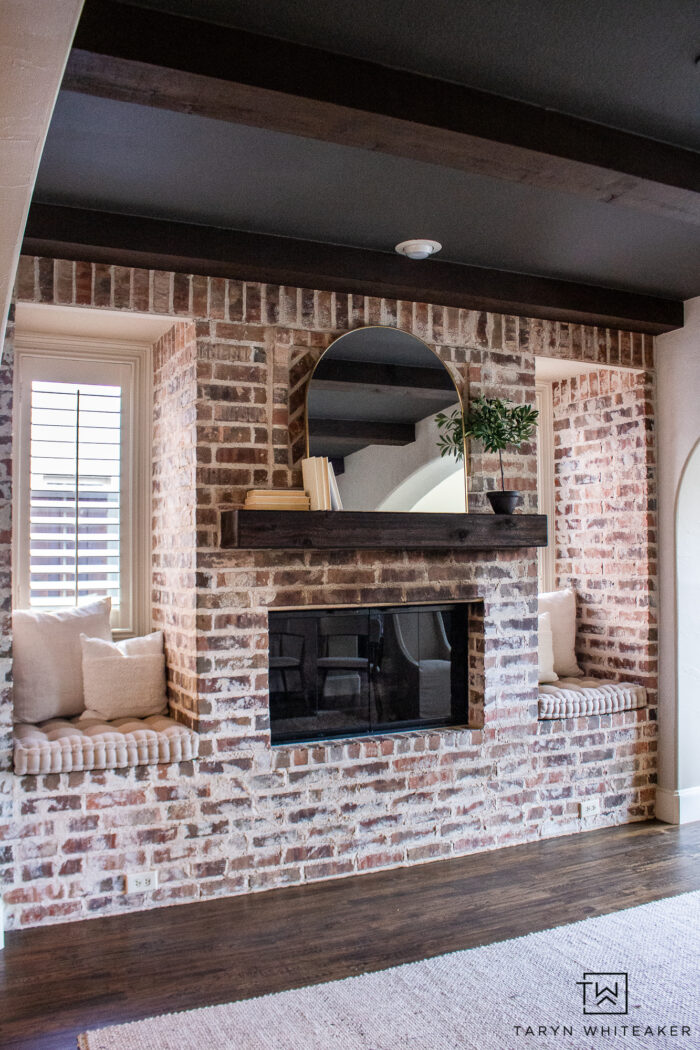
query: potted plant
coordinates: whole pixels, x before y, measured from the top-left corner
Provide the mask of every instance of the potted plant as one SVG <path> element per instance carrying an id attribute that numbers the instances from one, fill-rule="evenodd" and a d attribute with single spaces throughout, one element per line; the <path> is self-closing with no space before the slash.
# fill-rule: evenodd
<path id="1" fill-rule="evenodd" d="M 464 419 L 459 408 L 449 414 L 437 413 L 436 420 L 440 433 L 438 444 L 441 456 L 454 455 L 459 461 L 464 458 L 465 437 L 472 437 L 482 442 L 484 449 L 489 452 L 498 452 L 502 486 L 501 491 L 492 491 L 486 493 L 495 514 L 512 514 L 521 495 L 516 490 L 505 490 L 502 457 L 502 451 L 509 447 L 517 448 L 533 434 L 537 423 L 538 411 L 530 405 L 515 405 L 506 399 L 488 398 L 481 395 L 472 402 L 469 416 Z"/>

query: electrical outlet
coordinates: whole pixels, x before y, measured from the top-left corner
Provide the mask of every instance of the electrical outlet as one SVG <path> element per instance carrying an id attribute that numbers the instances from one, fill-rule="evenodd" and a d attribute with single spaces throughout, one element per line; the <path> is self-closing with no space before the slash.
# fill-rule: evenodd
<path id="1" fill-rule="evenodd" d="M 156 870 L 136 872 L 126 874 L 126 893 L 134 893 L 149 892 L 158 888 L 158 876 Z"/>
<path id="2" fill-rule="evenodd" d="M 589 798 L 579 802 L 579 817 L 582 818 L 589 817 L 595 815 L 599 812 L 599 803 L 597 798 Z"/>

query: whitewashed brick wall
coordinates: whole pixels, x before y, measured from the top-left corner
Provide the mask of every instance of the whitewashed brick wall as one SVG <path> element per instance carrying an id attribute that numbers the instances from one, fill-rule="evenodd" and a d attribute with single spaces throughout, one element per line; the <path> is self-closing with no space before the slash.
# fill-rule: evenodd
<path id="1" fill-rule="evenodd" d="M 246 488 L 299 483 L 303 383 L 320 351 L 338 334 L 363 324 L 393 324 L 433 345 L 470 397 L 479 392 L 534 402 L 534 354 L 653 369 L 650 337 L 575 325 L 229 280 L 24 257 L 15 294 L 22 300 L 172 314 L 175 328 L 155 347 L 153 620 L 166 631 L 173 713 L 202 732 L 202 755 L 196 762 L 114 771 L 2 779 L 0 875 L 11 926 L 26 926 L 127 911 L 412 863 L 647 817 L 653 813 L 655 762 L 653 711 L 538 723 L 536 701 L 536 552 L 230 551 L 218 550 L 218 512 L 239 505 Z M 483 602 L 485 628 L 475 631 L 470 656 L 476 699 L 472 728 L 416 731 L 363 740 L 270 748 L 267 695 L 267 609 L 273 606 L 472 599 Z M 525 509 L 536 508 L 535 444 L 506 459 L 509 480 L 525 493 Z M 493 457 L 470 455 L 471 509 L 481 509 L 498 469 Z M 157 868 L 161 887 L 151 895 L 124 895 L 124 871 Z M 593 792 L 603 799 L 600 815 L 583 823 L 578 819 L 578 799 Z M 9 463 L 10 416 L 0 401 L 0 437 Z M 8 726 L 11 697 L 0 691 L 0 726 Z M 0 398 L 7 399 L 11 381 L 10 357 L 5 358 Z"/>

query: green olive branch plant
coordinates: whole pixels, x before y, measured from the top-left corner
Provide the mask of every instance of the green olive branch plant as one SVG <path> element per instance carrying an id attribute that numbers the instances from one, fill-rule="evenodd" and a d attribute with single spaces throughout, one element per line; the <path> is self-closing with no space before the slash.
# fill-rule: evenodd
<path id="1" fill-rule="evenodd" d="M 464 417 L 459 407 L 448 414 L 440 412 L 435 417 L 439 431 L 438 446 L 442 457 L 452 455 L 459 461 L 464 459 L 465 438 L 470 437 L 480 441 L 487 452 L 498 453 L 502 488 L 505 492 L 502 453 L 508 447 L 518 447 L 532 436 L 537 425 L 538 411 L 530 405 L 514 405 L 508 399 L 490 398 L 479 395 L 471 404 L 468 416 Z"/>

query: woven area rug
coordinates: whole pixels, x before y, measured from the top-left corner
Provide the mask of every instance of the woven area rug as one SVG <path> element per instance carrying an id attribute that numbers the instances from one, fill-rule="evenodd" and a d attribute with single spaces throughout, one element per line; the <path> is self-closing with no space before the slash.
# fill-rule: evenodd
<path id="1" fill-rule="evenodd" d="M 504 942 L 441 956 L 374 973 L 244 1001 L 158 1017 L 88 1033 L 78 1039 L 81 1050 L 467 1050 L 589 1050 L 662 1047 L 696 1050 L 700 1047 L 700 892 L 695 892 Z"/>

